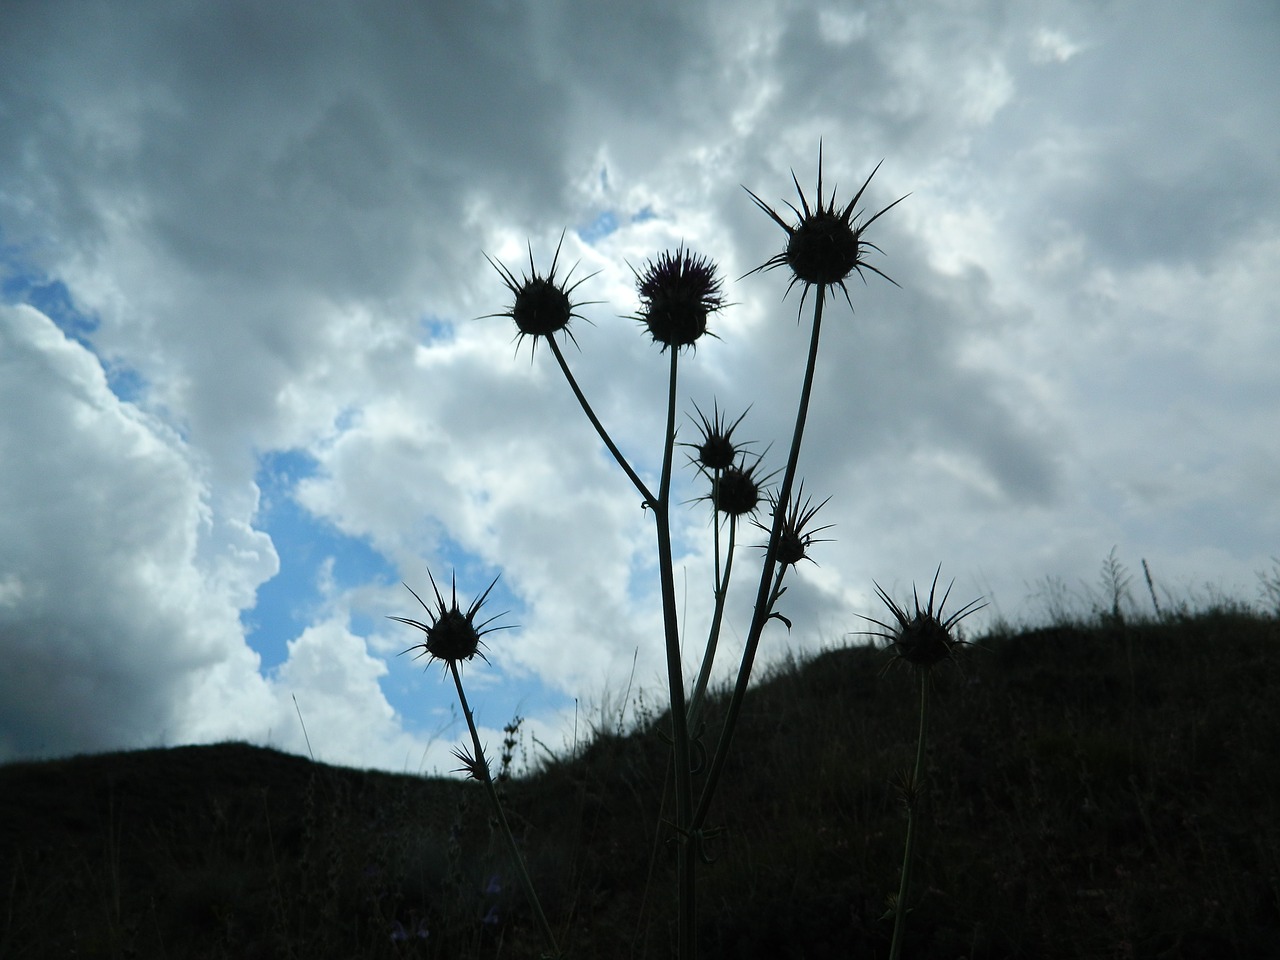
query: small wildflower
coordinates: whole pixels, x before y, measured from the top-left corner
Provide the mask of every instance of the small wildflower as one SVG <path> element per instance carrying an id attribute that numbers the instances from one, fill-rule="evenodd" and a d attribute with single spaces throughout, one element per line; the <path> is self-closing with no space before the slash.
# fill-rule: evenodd
<path id="1" fill-rule="evenodd" d="M 683 444 L 696 450 L 696 455 L 690 458 L 693 463 L 702 469 L 713 472 L 730 468 L 742 446 L 733 442 L 732 436 L 734 431 L 745 417 L 747 410 L 728 426 L 713 400 L 713 415 L 709 420 L 695 403 L 695 407 L 700 423 L 701 443 Z"/>
<path id="2" fill-rule="evenodd" d="M 757 205 L 788 233 L 789 240 L 784 250 L 747 274 L 786 265 L 794 273 L 787 292 L 797 283 L 803 284 L 801 308 L 810 287 L 829 288 L 840 286 L 852 308 L 845 280 L 855 269 L 864 280 L 863 267 L 898 285 L 888 275 L 865 260 L 867 249 L 883 252 L 874 244 L 864 239 L 863 233 L 873 222 L 906 197 L 901 197 L 865 220 L 855 210 L 872 178 L 879 169 L 878 164 L 852 199 L 842 210 L 837 210 L 834 194 L 825 202 L 823 191 L 822 153 L 820 147 L 816 205 L 812 209 L 793 171 L 792 175 L 801 203 L 800 209 L 786 202 L 799 220 L 793 227 L 753 192 L 746 190 Z"/>
<path id="3" fill-rule="evenodd" d="M 481 637 L 485 634 L 508 626 L 485 628 L 504 614 L 499 614 L 476 625 L 475 618 L 497 581 L 497 576 L 483 594 L 464 613 L 458 605 L 456 590 L 456 575 L 453 584 L 451 602 L 447 607 L 432 575 L 427 571 L 436 597 L 438 609 L 433 611 L 413 589 L 404 584 L 428 613 L 429 623 L 401 617 L 388 617 L 393 620 L 413 627 L 426 633 L 425 640 L 406 649 L 403 653 L 413 650 L 419 651 L 415 658 L 426 655 L 431 659 L 451 664 L 470 659 L 477 654 L 487 661 L 479 648 L 482 644 Z"/>
<path id="4" fill-rule="evenodd" d="M 808 554 L 809 547 L 816 542 L 830 542 L 826 539 L 818 539 L 813 535 L 834 526 L 829 524 L 807 531 L 806 527 L 820 509 L 829 501 L 829 497 L 814 507 L 811 498 L 804 498 L 802 482 L 785 513 L 782 523 L 776 554 L 776 561 L 783 566 L 798 564 L 800 560 L 807 559 L 816 563 Z M 781 508 L 775 495 L 770 494 L 769 500 L 774 515 Z M 757 527 L 771 534 L 771 528 L 757 521 L 753 521 Z M 762 548 L 767 549 L 766 543 Z"/>
<path id="5" fill-rule="evenodd" d="M 412 937 L 424 940 L 429 938 L 430 933 L 425 919 L 419 919 L 408 927 L 401 921 L 397 919 L 393 924 L 391 931 L 390 938 L 393 942 L 406 942 Z"/>
<path id="6" fill-rule="evenodd" d="M 531 243 L 529 247 L 529 272 L 518 279 L 512 271 L 503 264 L 485 255 L 501 276 L 504 283 L 514 296 L 514 304 L 505 312 L 487 315 L 509 317 L 516 323 L 518 342 L 527 336 L 533 338 L 535 350 L 538 337 L 549 337 L 561 330 L 574 340 L 569 324 L 573 318 L 587 319 L 576 311 L 590 301 L 574 303 L 572 295 L 576 288 L 595 274 L 589 275 L 568 286 L 573 267 L 562 281 L 556 275 L 563 239 L 562 235 L 549 270 L 545 276 L 538 273 L 534 264 Z"/>
<path id="7" fill-rule="evenodd" d="M 642 273 L 636 273 L 637 287 L 641 308 L 637 319 L 645 326 L 655 342 L 662 344 L 662 349 L 692 345 L 707 332 L 708 315 L 722 307 L 721 282 L 716 276 L 717 267 L 712 260 L 686 250 L 682 246 L 673 253 L 669 251 L 650 262 Z"/>
<path id="8" fill-rule="evenodd" d="M 919 669 L 928 669 L 945 659 L 951 659 L 954 646 L 964 642 L 952 636 L 952 628 L 962 619 L 987 605 L 978 598 L 944 619 L 942 612 L 954 582 L 949 585 L 935 611 L 934 605 L 940 565 L 934 578 L 926 607 L 921 609 L 918 593 L 913 589 L 914 613 L 909 615 L 904 608 L 898 606 L 877 583 L 876 588 L 879 597 L 889 608 L 896 622 L 892 625 L 867 617 L 869 621 L 884 629 L 870 634 L 888 639 L 892 651 L 897 658 Z"/>

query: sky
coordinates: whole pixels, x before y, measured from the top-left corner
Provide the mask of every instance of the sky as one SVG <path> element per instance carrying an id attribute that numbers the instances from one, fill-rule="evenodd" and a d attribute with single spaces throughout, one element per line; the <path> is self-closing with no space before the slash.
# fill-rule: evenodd
<path id="1" fill-rule="evenodd" d="M 694 406 L 746 415 L 739 430 L 772 470 L 782 467 L 808 339 L 783 270 L 744 275 L 782 250 L 786 237 L 742 188 L 784 212 L 798 181 L 812 199 L 821 143 L 825 188 L 846 200 L 883 160 L 862 201 L 868 213 L 910 195 L 867 230 L 879 270 L 829 304 L 800 472 L 831 528 L 799 570 L 761 647 L 761 665 L 853 642 L 882 611 L 875 584 L 903 602 L 940 567 L 955 604 L 987 598 L 971 625 L 1036 623 L 1062 602 L 1087 613 L 1111 551 L 1131 574 L 1134 609 L 1149 610 L 1142 560 L 1164 601 L 1259 600 L 1260 575 L 1280 567 L 1280 122 L 1280 10 L 1274 3 L 929 1 L 909 3 L 576 0 L 269 4 L 87 1 L 73 5 L 10 1 L 0 13 L 0 760 L 239 739 L 356 767 L 445 774 L 466 734 L 447 676 L 402 652 L 422 637 L 388 616 L 423 616 L 405 585 L 430 598 L 430 574 L 465 605 L 499 577 L 484 611 L 506 614 L 462 675 L 492 758 L 510 719 L 521 715 L 531 752 L 562 751 L 641 703 L 661 708 L 665 686 L 652 519 L 583 416 L 546 347 L 516 342 L 508 291 L 486 255 L 517 271 L 573 266 L 581 312 L 565 354 L 602 420 L 643 477 L 659 470 L 667 360 L 637 325 L 633 269 L 680 244 L 717 262 L 729 305 L 711 317 L 712 338 L 681 356 L 681 441 L 694 437 Z M 699 476 L 682 464 L 674 522 L 686 673 L 692 678 L 710 614 L 711 525 Z M 730 677 L 748 624 L 759 552 L 746 534 L 715 677 Z"/>

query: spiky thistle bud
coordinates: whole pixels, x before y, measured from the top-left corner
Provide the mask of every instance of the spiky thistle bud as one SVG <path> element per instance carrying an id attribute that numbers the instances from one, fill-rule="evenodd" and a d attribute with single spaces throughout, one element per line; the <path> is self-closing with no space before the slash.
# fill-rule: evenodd
<path id="1" fill-rule="evenodd" d="M 873 222 L 906 197 L 900 198 L 863 221 L 856 207 L 880 165 L 876 166 L 852 199 L 843 209 L 837 209 L 834 193 L 824 201 L 822 154 L 820 145 L 816 205 L 811 207 L 793 171 L 792 175 L 801 203 L 800 208 L 786 202 L 799 221 L 791 225 L 751 190 L 747 191 L 759 208 L 787 233 L 788 241 L 784 250 L 747 274 L 782 266 L 788 267 L 793 274 L 787 292 L 798 283 L 802 284 L 801 308 L 811 287 L 841 289 L 852 306 L 845 280 L 855 270 L 865 281 L 864 268 L 873 271 L 896 285 L 895 281 L 865 259 L 868 250 L 883 251 L 863 237 L 864 232 Z"/>
<path id="2" fill-rule="evenodd" d="M 388 618 L 413 627 L 425 633 L 425 640 L 401 652 L 418 651 L 414 659 L 425 655 L 432 661 L 439 661 L 446 664 L 455 664 L 478 655 L 488 661 L 480 649 L 483 635 L 506 627 L 489 627 L 502 613 L 477 624 L 475 618 L 498 580 L 496 576 L 485 592 L 464 611 L 459 607 L 456 590 L 456 574 L 453 583 L 451 604 L 446 604 L 429 570 L 429 578 L 438 604 L 434 610 L 411 588 L 404 584 L 428 614 L 428 622 L 393 616 Z"/>
<path id="3" fill-rule="evenodd" d="M 886 638 L 895 658 L 917 669 L 928 670 L 944 660 L 953 659 L 954 646 L 966 642 L 954 636 L 953 629 L 958 622 L 986 605 L 981 599 L 972 601 L 953 614 L 944 618 L 943 609 L 955 580 L 948 587 L 935 611 L 934 605 L 940 569 L 940 564 L 935 574 L 926 606 L 921 608 L 918 594 L 913 587 L 914 612 L 910 613 L 898 604 L 876 583 L 877 594 L 888 607 L 895 621 L 893 625 L 869 617 L 865 618 L 883 629 L 869 634 Z"/>
<path id="4" fill-rule="evenodd" d="M 545 276 L 539 273 L 534 265 L 531 243 L 529 247 L 529 272 L 519 278 L 503 264 L 485 255 L 515 298 L 508 311 L 487 315 L 507 317 L 513 320 L 517 328 L 517 343 L 527 337 L 533 338 L 535 350 L 538 337 L 549 338 L 561 330 L 574 340 L 569 324 L 573 318 L 586 319 L 576 311 L 588 302 L 573 302 L 572 295 L 579 285 L 595 274 L 589 275 L 570 285 L 569 280 L 573 272 L 573 267 L 563 280 L 557 278 L 556 273 L 564 236 L 562 233 L 550 268 Z"/>
<path id="5" fill-rule="evenodd" d="M 813 543 L 828 542 L 825 538 L 815 538 L 815 534 L 834 526 L 829 524 L 809 530 L 805 529 L 817 513 L 831 498 L 826 499 L 814 506 L 811 498 L 804 498 L 802 482 L 786 507 L 780 530 L 775 556 L 776 562 L 783 566 L 794 565 L 806 559 L 816 563 L 807 552 Z M 775 495 L 770 494 L 769 500 L 774 516 L 781 507 Z M 757 527 L 771 534 L 771 528 L 757 521 L 753 521 Z M 767 549 L 768 544 L 762 544 L 761 549 Z"/>
<path id="6" fill-rule="evenodd" d="M 718 405 L 713 400 L 713 416 L 709 418 L 695 405 L 701 438 L 697 443 L 683 444 L 697 451 L 689 460 L 702 471 L 713 472 L 730 468 L 738 454 L 751 441 L 741 444 L 733 442 L 733 432 L 745 417 L 747 410 L 731 424 L 726 424 L 726 419 L 718 409 Z"/>
<path id="7" fill-rule="evenodd" d="M 731 517 L 739 517 L 755 512 L 762 498 L 761 481 L 756 475 L 760 460 L 748 465 L 743 457 L 740 462 L 718 472 L 713 475 L 710 499 L 716 511 Z"/>

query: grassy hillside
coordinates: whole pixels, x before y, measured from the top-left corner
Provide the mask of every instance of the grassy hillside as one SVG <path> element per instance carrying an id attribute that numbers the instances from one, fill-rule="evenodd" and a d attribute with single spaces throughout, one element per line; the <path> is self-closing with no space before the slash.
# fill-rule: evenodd
<path id="1" fill-rule="evenodd" d="M 1280 621 L 1229 607 L 1138 623 L 1118 618 L 984 637 L 935 677 L 928 776 L 905 956 L 913 958 L 1280 957 Z M 538 944 L 476 784 L 339 769 L 244 744 L 220 744 L 0 766 L 0 957 L 442 957 L 537 957 Z M 752 694 L 711 822 L 724 828 L 699 876 L 701 941 L 707 957 L 885 957 L 892 924 L 883 918 L 900 870 L 905 819 L 894 782 L 914 759 L 917 685 L 907 670 L 884 671 L 885 651 L 855 646 L 774 670 Z M 512 819 L 561 942 L 575 958 L 670 957 L 673 859 L 658 820 L 670 776 L 660 717 L 628 736 L 600 734 L 586 748 L 506 786 Z"/>

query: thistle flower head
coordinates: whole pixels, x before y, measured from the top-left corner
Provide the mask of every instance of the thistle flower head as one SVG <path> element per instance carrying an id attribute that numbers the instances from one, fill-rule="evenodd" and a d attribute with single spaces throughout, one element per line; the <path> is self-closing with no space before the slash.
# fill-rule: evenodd
<path id="1" fill-rule="evenodd" d="M 785 509 L 776 550 L 776 562 L 783 566 L 799 564 L 800 560 L 807 559 L 815 563 L 809 555 L 808 550 L 813 543 L 829 542 L 829 538 L 815 538 L 815 534 L 831 528 L 831 523 L 809 530 L 805 529 L 820 509 L 829 501 L 829 497 L 815 506 L 810 498 L 804 497 L 802 482 Z M 769 501 L 774 515 L 781 509 L 777 496 L 770 494 Z M 771 528 L 757 521 L 753 521 L 757 527 L 767 533 L 772 533 Z M 767 543 L 760 547 L 767 550 Z"/>
<path id="2" fill-rule="evenodd" d="M 683 245 L 675 251 L 667 251 L 648 263 L 641 273 L 634 270 L 641 307 L 637 320 L 644 324 L 654 341 L 661 344 L 663 349 L 694 345 L 707 331 L 708 315 L 724 305 L 716 264 L 709 259 L 686 250 Z"/>
<path id="3" fill-rule="evenodd" d="M 699 443 L 681 444 L 692 448 L 697 452 L 689 459 L 702 470 L 713 472 L 731 467 L 737 455 L 745 444 L 736 444 L 732 439 L 734 431 L 745 417 L 747 410 L 730 425 L 718 409 L 718 405 L 713 400 L 713 415 L 709 418 L 695 405 L 701 437 Z"/>
<path id="4" fill-rule="evenodd" d="M 436 600 L 436 609 L 431 607 L 411 588 L 405 585 L 428 614 L 427 622 L 401 617 L 388 618 L 423 631 L 425 639 L 401 652 L 418 651 L 414 659 L 426 655 L 431 660 L 453 665 L 478 655 L 488 661 L 479 648 L 482 644 L 481 636 L 507 626 L 489 627 L 502 613 L 476 624 L 476 617 L 497 581 L 497 576 L 482 595 L 464 611 L 458 605 L 455 574 L 450 603 L 446 604 L 429 570 L 428 572 Z"/>
<path id="5" fill-rule="evenodd" d="M 955 645 L 966 642 L 954 636 L 953 629 L 959 621 L 987 605 L 979 599 L 972 601 L 953 614 L 944 618 L 943 609 L 955 580 L 948 586 L 935 611 L 934 604 L 940 569 L 940 564 L 934 577 L 926 606 L 921 608 L 918 594 L 913 587 L 914 612 L 910 613 L 898 604 L 876 583 L 878 597 L 889 607 L 895 623 L 891 625 L 873 618 L 865 618 L 883 629 L 869 634 L 886 638 L 896 659 L 926 671 L 946 659 L 952 659 Z"/>
<path id="6" fill-rule="evenodd" d="M 754 463 L 748 464 L 744 455 L 739 462 L 717 472 L 712 477 L 712 486 L 709 498 L 717 512 L 734 518 L 753 513 L 757 508 L 763 495 L 762 486 L 764 481 L 756 475 L 761 461 L 758 457 Z"/>
<path id="7" fill-rule="evenodd" d="M 811 286 L 822 289 L 839 287 L 853 307 L 845 281 L 855 269 L 865 282 L 864 267 L 896 284 L 888 275 L 866 261 L 867 250 L 884 251 L 864 238 L 863 233 L 873 222 L 906 197 L 905 195 L 866 219 L 856 208 L 880 164 L 876 166 L 852 199 L 841 210 L 837 207 L 834 189 L 830 198 L 824 198 L 822 154 L 820 146 L 816 202 L 812 208 L 793 171 L 792 175 L 800 200 L 800 207 L 786 203 L 798 220 L 793 226 L 750 190 L 746 190 L 757 206 L 789 234 L 786 248 L 747 274 L 786 265 L 793 273 L 787 292 L 798 283 L 802 284 L 801 308 Z"/>
<path id="8" fill-rule="evenodd" d="M 591 301 L 574 302 L 572 296 L 577 287 L 595 274 L 588 275 L 569 285 L 574 268 L 570 268 L 563 280 L 557 277 L 558 260 L 564 237 L 562 233 L 550 268 L 545 276 L 537 272 L 529 244 L 529 271 L 518 278 L 506 265 L 485 255 L 514 297 L 513 305 L 505 312 L 487 315 L 509 317 L 515 322 L 517 329 L 517 343 L 527 337 L 533 338 L 535 350 L 538 337 L 550 338 L 557 332 L 562 331 L 574 340 L 569 324 L 572 319 L 587 319 L 576 311 Z"/>

